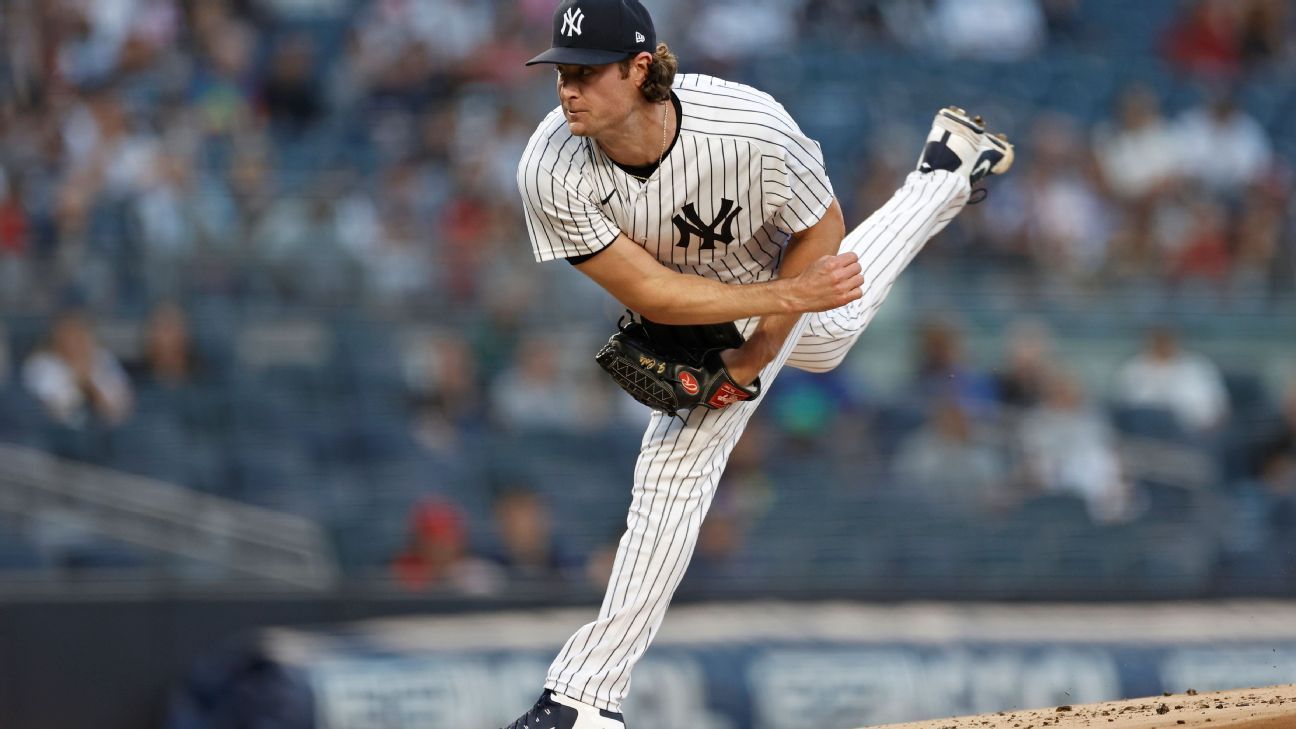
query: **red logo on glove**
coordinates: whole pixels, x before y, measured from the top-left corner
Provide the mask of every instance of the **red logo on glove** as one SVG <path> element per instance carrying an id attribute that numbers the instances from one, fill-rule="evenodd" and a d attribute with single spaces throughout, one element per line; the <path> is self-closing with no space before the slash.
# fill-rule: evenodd
<path id="1" fill-rule="evenodd" d="M 715 409 L 719 409 L 740 401 L 747 400 L 751 395 L 739 389 L 730 383 L 724 382 L 716 391 L 708 402 L 708 405 Z"/>
<path id="2" fill-rule="evenodd" d="M 685 392 L 690 395 L 696 395 L 699 391 L 699 384 L 695 377 L 690 372 L 684 371 L 679 372 L 679 380 Z"/>

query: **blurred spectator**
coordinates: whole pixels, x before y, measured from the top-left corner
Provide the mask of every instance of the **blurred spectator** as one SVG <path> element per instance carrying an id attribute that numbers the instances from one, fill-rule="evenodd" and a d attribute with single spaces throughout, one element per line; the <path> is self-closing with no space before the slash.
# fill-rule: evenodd
<path id="1" fill-rule="evenodd" d="M 30 225 L 29 216 L 24 206 L 23 199 L 21 178 L 16 176 L 10 179 L 3 167 L 0 167 L 0 256 L 21 256 L 26 253 L 29 245 Z"/>
<path id="2" fill-rule="evenodd" d="M 580 573 L 580 561 L 566 553 L 553 531 L 551 514 L 548 505 L 540 494 L 524 485 L 514 484 L 505 487 L 496 494 L 492 508 L 498 543 L 487 558 L 499 566 L 510 581 L 550 584 L 567 580 Z"/>
<path id="3" fill-rule="evenodd" d="M 1100 195 L 1093 179 L 1094 169 L 1074 119 L 1065 115 L 1045 113 L 1035 119 L 1030 141 L 1033 151 L 1023 175 L 1015 184 L 1025 186 L 1025 206 L 1018 235 L 1024 235 L 1041 271 L 1047 274 L 1061 274 L 1068 277 L 1086 277 L 1102 269 L 1108 255 L 1110 241 L 1115 225 L 1110 206 Z"/>
<path id="4" fill-rule="evenodd" d="M 894 464 L 895 473 L 902 487 L 929 502 L 962 511 L 985 513 L 999 510 L 1011 503 L 1008 475 L 1000 450 L 986 439 L 986 433 L 978 428 L 963 405 L 956 398 L 948 397 L 935 402 L 929 422 L 902 442 Z"/>
<path id="5" fill-rule="evenodd" d="M 1046 382 L 1046 398 L 1027 413 L 1019 425 L 1018 434 L 1027 486 L 1033 491 L 1074 494 L 1083 498 L 1094 521 L 1101 523 L 1124 521 L 1133 515 L 1130 483 L 1122 471 L 1114 432 L 1100 411 L 1085 397 L 1082 386 L 1072 374 L 1055 371 Z"/>
<path id="6" fill-rule="evenodd" d="M 937 0 L 933 8 L 931 20 L 935 43 L 926 50 L 962 57 L 998 61 L 1016 61 L 1030 56 L 1038 51 L 1046 39 L 1045 17 L 1037 0 L 982 0 L 972 3 L 961 0 Z"/>
<path id="7" fill-rule="evenodd" d="M 1233 270 L 1234 290 L 1262 298 L 1275 287 L 1291 280 L 1291 270 L 1284 275 L 1281 264 L 1284 254 L 1290 257 L 1296 253 L 1285 241 L 1290 241 L 1290 228 L 1286 219 L 1285 195 L 1277 191 L 1257 190 L 1246 198 L 1236 228 Z"/>
<path id="8" fill-rule="evenodd" d="M 1296 376 L 1287 385 L 1281 402 L 1278 421 L 1260 439 L 1252 454 L 1253 472 L 1256 480 L 1265 485 L 1268 490 L 1275 492 L 1296 495 Z"/>
<path id="9" fill-rule="evenodd" d="M 466 521 L 457 505 L 438 497 L 430 497 L 415 504 L 411 511 L 407 547 L 392 561 L 393 574 L 403 588 L 412 591 L 444 590 L 477 595 L 491 594 L 500 590 L 503 578 L 496 567 L 469 552 L 469 542 Z"/>
<path id="10" fill-rule="evenodd" d="M 176 302 L 164 302 L 153 309 L 142 333 L 143 342 L 141 358 L 129 367 L 135 383 L 171 389 L 180 388 L 190 384 L 202 375 L 202 365 L 190 334 L 188 316 Z"/>
<path id="11" fill-rule="evenodd" d="M 132 406 L 132 393 L 129 381 L 116 357 L 99 343 L 84 311 L 66 311 L 58 316 L 53 323 L 44 346 L 30 356 L 24 364 L 22 376 L 26 388 L 42 402 L 50 416 L 59 423 L 74 428 L 82 427 L 93 419 L 112 425 L 120 424 L 129 416 Z"/>
<path id="12" fill-rule="evenodd" d="M 406 354 L 404 365 L 406 383 L 412 397 L 414 438 L 432 451 L 453 455 L 460 452 L 460 440 L 463 435 L 480 427 L 484 421 L 483 401 L 485 392 L 475 355 L 469 343 L 455 331 L 421 338 Z"/>
<path id="13" fill-rule="evenodd" d="M 517 351 L 513 364 L 496 378 L 490 392 L 491 409 L 500 424 L 508 428 L 527 428 L 567 430 L 578 429 L 594 424 L 604 415 L 605 405 L 594 394 L 599 390 L 585 385 L 565 366 L 563 346 L 549 337 L 534 336 L 524 340 Z"/>
<path id="14" fill-rule="evenodd" d="M 699 16 L 690 26 L 692 35 L 689 39 L 698 58 L 692 60 L 709 64 L 710 70 L 718 70 L 743 59 L 759 55 L 766 56 L 789 47 L 795 38 L 788 33 L 789 28 L 795 27 L 795 16 L 801 1 L 787 2 L 780 0 L 716 0 L 699 6 Z M 679 43 L 663 36 L 661 40 L 668 43 Z"/>
<path id="15" fill-rule="evenodd" d="M 202 54 L 201 62 L 194 74 L 190 90 L 190 97 L 199 114 L 202 127 L 207 134 L 219 137 L 230 135 L 249 129 L 254 119 L 253 110 L 254 91 L 251 65 L 257 38 L 255 29 L 243 21 L 221 15 L 217 2 L 198 6 L 194 12 L 207 14 L 204 20 L 196 22 Z"/>
<path id="16" fill-rule="evenodd" d="M 1225 283 L 1232 268 L 1230 234 L 1228 227 L 1227 210 L 1216 199 L 1206 196 L 1191 196 L 1186 199 L 1186 227 L 1179 236 L 1172 238 L 1167 236 L 1162 244 L 1169 249 L 1165 251 L 1170 274 L 1174 280 L 1208 282 L 1218 285 Z"/>
<path id="17" fill-rule="evenodd" d="M 780 373 L 777 387 L 772 388 L 762 411 L 778 428 L 783 436 L 790 439 L 795 448 L 823 452 L 832 447 L 834 438 L 828 436 L 839 432 L 847 414 L 856 411 L 859 404 L 851 379 L 840 368 L 824 373 L 808 373 L 790 368 Z M 862 444 L 852 442 L 851 449 L 857 452 Z"/>
<path id="18" fill-rule="evenodd" d="M 911 129 L 901 124 L 888 124 L 872 133 L 868 153 L 859 170 L 859 181 L 855 186 L 855 199 L 842 201 L 848 220 L 862 221 L 881 207 L 894 195 L 896 180 L 903 178 L 912 162 L 908 149 L 922 145 Z"/>
<path id="19" fill-rule="evenodd" d="M 303 34 L 289 36 L 278 43 L 270 60 L 266 78 L 260 90 L 261 99 L 265 112 L 274 126 L 289 134 L 297 134 L 312 126 L 324 112 L 323 100 L 313 77 L 316 51 L 309 36 Z"/>
<path id="20" fill-rule="evenodd" d="M 733 449 L 730 460 L 704 519 L 694 554 L 685 577 L 685 585 L 700 587 L 722 580 L 739 581 L 758 576 L 761 568 L 749 548 L 750 536 L 753 526 L 769 516 L 776 495 L 769 469 L 771 454 L 771 438 L 778 437 L 761 418 L 755 418 Z"/>
<path id="21" fill-rule="evenodd" d="M 1249 67 L 1280 59 L 1289 53 L 1291 46 L 1291 7 L 1288 0 L 1246 0 L 1245 7 L 1241 12 L 1239 43 L 1242 59 Z"/>
<path id="22" fill-rule="evenodd" d="M 429 252 L 423 245 L 418 223 L 411 215 L 394 215 L 381 219 L 376 246 L 362 259 L 366 288 L 377 302 L 399 310 L 411 306 L 419 296 L 437 288 Z"/>
<path id="23" fill-rule="evenodd" d="M 197 243 L 197 211 L 195 198 L 198 194 L 189 160 L 176 153 L 166 152 L 154 157 L 152 169 L 145 175 L 134 206 L 146 257 L 152 265 L 149 274 L 151 278 L 166 276 L 169 268 L 174 276 L 175 269 L 182 266 L 185 258 L 193 254 Z"/>
<path id="24" fill-rule="evenodd" d="M 1245 0 L 1194 0 L 1182 6 L 1187 10 L 1170 28 L 1164 41 L 1166 55 L 1180 70 L 1199 75 L 1215 77 L 1231 75 L 1240 70 L 1241 52 L 1238 34 L 1239 14 L 1245 4 Z"/>
<path id="25" fill-rule="evenodd" d="M 62 130 L 67 153 L 68 177 L 65 184 L 68 191 L 86 195 L 93 203 L 93 197 L 100 191 L 115 197 L 139 192 L 153 172 L 158 148 L 156 134 L 136 122 L 120 89 L 104 86 L 86 94 L 84 103 L 76 102 L 66 116 Z"/>
<path id="26" fill-rule="evenodd" d="M 1121 94 L 1114 119 L 1097 125 L 1092 136 L 1092 148 L 1107 188 L 1125 201 L 1137 201 L 1155 192 L 1177 175 L 1181 157 L 1176 136 L 1162 115 L 1156 93 L 1146 86 L 1136 85 L 1126 88 Z"/>
<path id="27" fill-rule="evenodd" d="M 167 4 L 161 3 L 144 3 L 137 0 L 70 0 L 58 4 L 50 19 L 62 30 L 57 65 L 64 76 L 78 83 L 97 82 L 110 74 L 117 68 L 119 59 L 124 56 L 138 56 L 139 52 L 124 54 L 134 21 L 146 18 L 153 22 L 141 23 L 143 32 L 134 36 L 145 43 L 150 37 L 150 31 L 157 33 L 156 15 L 150 11 Z M 174 12 L 171 17 L 171 28 L 161 31 L 174 35 Z"/>
<path id="28" fill-rule="evenodd" d="M 32 224 L 24 203 L 21 177 L 8 177 L 3 166 L 0 166 L 0 306 L 17 304 L 28 286 L 29 273 L 27 261 L 31 247 Z M 0 132 L 0 141 L 4 136 Z"/>
<path id="29" fill-rule="evenodd" d="M 11 365 L 10 359 L 11 355 L 10 351 L 9 336 L 3 320 L 0 320 L 0 389 L 2 389 L 8 384 Z"/>
<path id="30" fill-rule="evenodd" d="M 1230 92 L 1219 92 L 1210 102 L 1187 111 L 1176 121 L 1175 128 L 1182 174 L 1206 188 L 1221 194 L 1240 195 L 1270 170 L 1272 163 L 1272 150 L 1269 138 L 1262 126 L 1250 115 L 1238 107 Z"/>
<path id="31" fill-rule="evenodd" d="M 271 276 L 276 293 L 286 300 L 303 303 L 332 301 L 347 297 L 359 286 L 360 264 L 352 259 L 352 253 L 341 239 L 337 211 L 332 203 L 341 193 L 342 179 L 324 175 L 304 195 L 286 195 L 279 197 L 265 213 L 251 233 L 258 257 Z"/>
<path id="32" fill-rule="evenodd" d="M 1222 376 L 1215 364 L 1204 356 L 1183 350 L 1174 332 L 1164 327 L 1157 327 L 1148 332 L 1143 351 L 1124 364 L 1117 374 L 1115 393 L 1117 400 L 1126 405 L 1163 408 L 1172 412 L 1185 430 L 1192 433 L 1203 433 L 1218 427 L 1227 415 L 1229 406 Z"/>
<path id="33" fill-rule="evenodd" d="M 859 48 L 871 44 L 881 44 L 888 41 L 880 4 L 875 2 L 859 2 L 855 0 L 807 0 L 803 9 L 800 21 L 803 36 L 807 42 L 818 44 L 829 44 L 843 48 Z"/>
<path id="34" fill-rule="evenodd" d="M 1041 8 L 1045 17 L 1046 30 L 1049 44 L 1053 45 L 1059 42 L 1073 42 L 1079 40 L 1084 30 L 1082 7 L 1082 0 L 1041 0 Z"/>
<path id="35" fill-rule="evenodd" d="M 1033 407 L 1040 403 L 1044 395 L 1046 386 L 1056 367 L 1051 333 L 1045 321 L 1030 319 L 1016 322 L 1009 331 L 1005 348 L 1004 364 L 996 376 L 996 391 L 1000 402 L 1008 407 L 1020 410 Z"/>
<path id="36" fill-rule="evenodd" d="M 917 392 L 928 406 L 944 400 L 953 400 L 962 411 L 973 417 L 986 415 L 994 409 L 996 396 L 992 379 L 965 364 L 962 333 L 952 320 L 932 318 L 920 327 L 917 357 L 915 368 Z"/>

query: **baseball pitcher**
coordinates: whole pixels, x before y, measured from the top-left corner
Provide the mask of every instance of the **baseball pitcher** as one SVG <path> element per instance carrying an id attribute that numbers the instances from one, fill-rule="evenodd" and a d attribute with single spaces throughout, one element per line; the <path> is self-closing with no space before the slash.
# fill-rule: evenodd
<path id="1" fill-rule="evenodd" d="M 898 276 L 915 254 L 965 206 L 974 182 L 1010 168 L 1014 150 L 1001 135 L 987 134 L 981 120 L 952 107 L 939 111 L 917 165 L 893 198 L 848 234 L 817 142 L 806 137 L 780 103 L 755 88 L 708 76 L 677 73 L 677 60 L 666 44 L 658 44 L 649 12 L 636 0 L 563 0 L 553 18 L 552 47 L 527 63 L 554 66 L 559 105 L 539 124 L 520 162 L 517 177 L 534 255 L 539 262 L 566 259 L 632 311 L 595 358 L 624 389 L 654 410 L 635 466 L 632 504 L 599 615 L 569 639 L 550 667 L 540 700 L 508 729 L 625 729 L 620 707 L 629 688 L 632 669 L 652 641 L 688 564 L 725 463 L 760 400 L 785 365 L 817 373 L 837 367 L 876 312 Z"/>

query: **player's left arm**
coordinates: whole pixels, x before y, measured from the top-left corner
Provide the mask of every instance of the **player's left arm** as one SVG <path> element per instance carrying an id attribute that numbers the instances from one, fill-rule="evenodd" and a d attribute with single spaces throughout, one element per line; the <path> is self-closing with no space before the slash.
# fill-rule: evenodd
<path id="1" fill-rule="evenodd" d="M 756 328 L 740 348 L 723 351 L 721 355 L 732 378 L 745 386 L 753 382 L 764 367 L 776 357 L 801 314 L 772 314 L 761 317 Z M 843 214 L 835 197 L 827 210 L 817 223 L 791 236 L 780 267 L 780 279 L 798 275 L 821 256 L 837 254 L 846 232 Z"/>

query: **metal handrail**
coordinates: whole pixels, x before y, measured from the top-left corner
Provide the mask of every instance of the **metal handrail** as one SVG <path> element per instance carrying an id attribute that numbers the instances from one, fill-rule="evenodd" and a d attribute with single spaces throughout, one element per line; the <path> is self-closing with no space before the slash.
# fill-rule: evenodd
<path id="1" fill-rule="evenodd" d="M 22 515 L 40 513 L 52 519 L 73 518 L 97 534 L 156 551 L 207 561 L 227 568 L 231 573 L 269 580 L 308 589 L 327 589 L 337 584 L 338 570 L 323 528 L 309 519 L 240 503 L 164 482 L 58 458 L 41 451 L 0 443 L 0 510 Z"/>

